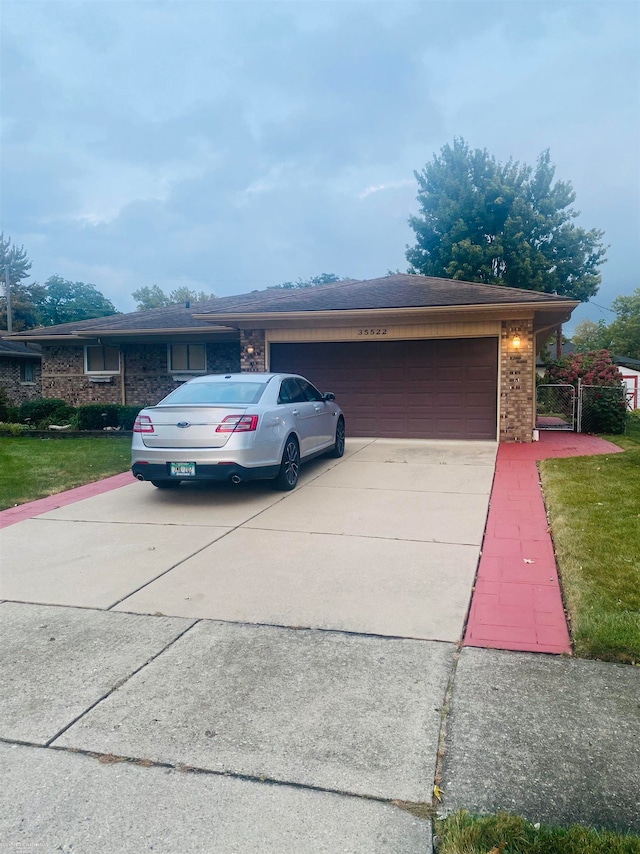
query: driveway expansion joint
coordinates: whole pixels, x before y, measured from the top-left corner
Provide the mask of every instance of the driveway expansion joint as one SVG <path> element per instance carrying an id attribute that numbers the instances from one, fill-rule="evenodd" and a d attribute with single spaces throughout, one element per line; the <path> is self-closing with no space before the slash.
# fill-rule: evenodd
<path id="1" fill-rule="evenodd" d="M 43 747 L 51 747 L 55 741 L 70 729 L 90 712 L 124 685 L 134 676 L 141 672 L 147 666 L 161 655 L 180 639 L 184 637 L 201 620 L 195 619 L 178 634 L 158 651 L 148 658 L 145 662 L 117 681 L 105 692 L 96 700 L 89 705 L 56 733 L 55 735 L 43 743 Z"/>
<path id="2" fill-rule="evenodd" d="M 147 769 L 159 768 L 187 774 L 234 779 L 270 786 L 291 788 L 297 790 L 331 794 L 359 801 L 368 801 L 393 806 L 416 815 L 417 811 L 431 811 L 431 805 L 419 802 L 415 802 L 350 791 L 336 788 L 297 782 L 266 776 L 261 776 L 231 771 L 221 771 L 191 765 L 109 753 L 104 753 L 73 747 L 57 745 L 49 743 L 43 744 L 0 737 L 0 743 L 81 756 L 106 765 L 118 764 L 131 765 Z M 428 818 L 428 815 L 418 816 Z"/>

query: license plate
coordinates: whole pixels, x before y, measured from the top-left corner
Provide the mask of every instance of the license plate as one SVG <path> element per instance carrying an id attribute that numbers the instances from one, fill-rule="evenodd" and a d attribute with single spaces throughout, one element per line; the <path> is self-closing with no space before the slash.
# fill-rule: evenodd
<path id="1" fill-rule="evenodd" d="M 170 476 L 177 477 L 195 477 L 196 473 L 196 464 L 192 462 L 186 462 L 182 463 L 170 463 Z"/>

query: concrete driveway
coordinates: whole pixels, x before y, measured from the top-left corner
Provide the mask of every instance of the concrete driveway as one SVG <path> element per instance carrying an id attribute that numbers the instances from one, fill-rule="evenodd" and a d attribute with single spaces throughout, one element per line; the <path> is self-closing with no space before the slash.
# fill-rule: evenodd
<path id="1" fill-rule="evenodd" d="M 343 460 L 318 459 L 303 469 L 298 489 L 284 495 L 259 482 L 240 487 L 184 485 L 173 493 L 138 482 L 16 524 L 1 531 L 0 654 L 9 689 L 4 696 L 0 729 L 6 788 L 13 793 L 4 811 L 5 839 L 67 851 L 180 851 L 262 851 L 428 852 L 431 825 L 389 802 L 430 803 L 441 728 L 441 712 L 471 593 L 487 512 L 497 446 L 487 442 L 450 442 L 350 440 Z"/>

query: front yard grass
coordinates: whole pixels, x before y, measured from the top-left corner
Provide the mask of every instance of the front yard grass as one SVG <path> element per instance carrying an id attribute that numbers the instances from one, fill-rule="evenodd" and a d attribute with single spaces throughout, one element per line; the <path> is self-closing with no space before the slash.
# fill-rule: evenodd
<path id="1" fill-rule="evenodd" d="M 48 439 L 0 437 L 0 510 L 41 498 L 125 471 L 130 467 L 130 451 L 131 441 L 129 437 Z"/>
<path id="2" fill-rule="evenodd" d="M 554 827 L 545 825 L 536 826 L 519 817 L 502 813 L 492 816 L 473 816 L 464 811 L 460 811 L 436 822 L 436 831 L 439 841 L 436 848 L 437 854 L 640 854 L 640 838 L 608 831 L 599 831 L 577 825 L 567 828 Z"/>
<path id="3" fill-rule="evenodd" d="M 640 663 L 640 424 L 632 424 L 627 435 L 603 437 L 626 449 L 624 454 L 546 460 L 540 464 L 541 476 L 576 655 L 626 663 Z"/>

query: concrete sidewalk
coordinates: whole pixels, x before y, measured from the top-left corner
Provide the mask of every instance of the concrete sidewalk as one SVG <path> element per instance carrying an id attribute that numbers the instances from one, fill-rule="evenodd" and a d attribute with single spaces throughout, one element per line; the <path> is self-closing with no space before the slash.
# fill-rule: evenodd
<path id="1" fill-rule="evenodd" d="M 460 646 L 484 529 L 494 469 L 496 444 L 351 440 L 344 460 L 319 460 L 304 469 L 299 488 L 284 496 L 259 483 L 241 489 L 188 487 L 169 493 L 135 482 L 15 523 L 1 532 L 0 662 L 6 686 L 0 701 L 0 749 L 5 797 L 0 816 L 1 840 L 19 850 L 93 852 L 321 852 L 429 854 L 432 825 L 406 809 L 409 804 L 430 804 L 442 739 L 446 739 L 443 808 L 511 809 L 536 820 L 589 822 L 626 829 L 637 828 L 640 671 L 635 668 Z"/>

